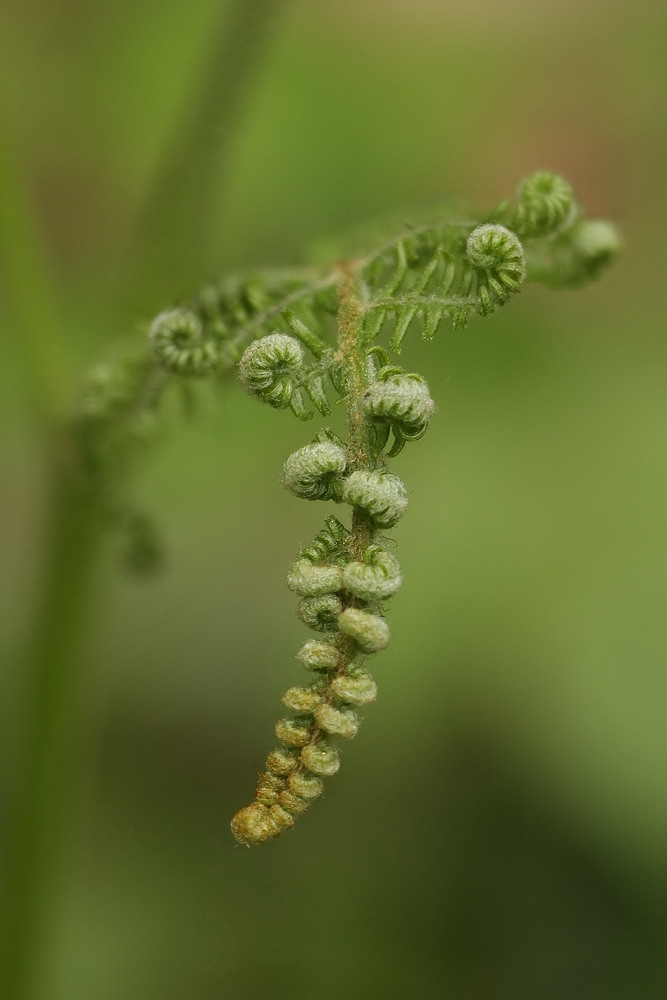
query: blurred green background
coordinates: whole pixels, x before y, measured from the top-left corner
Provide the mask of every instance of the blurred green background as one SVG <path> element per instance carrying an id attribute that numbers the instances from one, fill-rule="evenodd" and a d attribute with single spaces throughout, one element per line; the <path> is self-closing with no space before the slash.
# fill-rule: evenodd
<path id="1" fill-rule="evenodd" d="M 443 327 L 433 345 L 408 344 L 406 364 L 426 374 L 439 409 L 429 434 L 396 461 L 412 502 L 396 536 L 406 584 L 390 610 L 393 644 L 372 666 L 381 692 L 324 797 L 288 836 L 254 850 L 235 846 L 227 823 L 250 796 L 287 686 L 300 681 L 293 655 L 303 635 L 283 574 L 324 513 L 296 502 L 279 486 L 282 462 L 310 433 L 288 415 L 255 405 L 230 379 L 221 391 L 203 390 L 195 420 L 170 419 L 169 434 L 136 481 L 135 496 L 158 517 L 169 555 L 161 577 L 139 584 L 118 573 L 116 548 L 109 544 L 87 648 L 86 747 L 68 826 L 53 935 L 38 964 L 44 1000 L 296 1000 L 419 996 L 463 1000 L 656 1000 L 667 996 L 667 613 L 667 366 L 665 256 L 666 8 L 658 2 L 438 0 L 288 1 L 245 103 L 220 180 L 222 203 L 215 234 L 218 271 L 300 261 L 308 244 L 390 210 L 457 197 L 489 207 L 538 167 L 565 173 L 590 213 L 615 219 L 625 234 L 624 256 L 599 285 L 558 295 L 532 285 L 506 309 L 462 333 Z M 0 9 L 0 82 L 4 111 L 62 303 L 79 372 L 103 353 L 108 337 L 133 329 L 118 307 L 127 235 L 175 122 L 185 111 L 222 5 L 206 0 L 29 1 L 5 0 Z M 40 573 L 43 463 L 31 398 L 1 301 L 3 360 L 0 370 L 0 655 L 0 741 L 4 779 L 11 783 L 24 679 L 21 666 Z"/>

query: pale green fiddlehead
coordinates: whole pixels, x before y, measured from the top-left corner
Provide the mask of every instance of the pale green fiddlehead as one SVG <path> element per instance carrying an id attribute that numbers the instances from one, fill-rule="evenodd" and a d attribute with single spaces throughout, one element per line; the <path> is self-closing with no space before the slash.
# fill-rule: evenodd
<path id="1" fill-rule="evenodd" d="M 340 491 L 342 481 L 341 477 L 347 463 L 347 458 L 344 449 L 333 442 L 324 441 L 309 444 L 290 455 L 285 463 L 283 471 L 283 480 L 286 489 L 297 497 L 309 500 L 320 500 L 335 499 Z"/>
<path id="2" fill-rule="evenodd" d="M 540 171 L 523 181 L 518 188 L 515 208 L 512 216 L 511 227 L 521 238 L 552 235 L 566 228 L 574 222 L 578 214 L 578 209 L 572 188 L 562 177 L 548 172 Z"/>
<path id="3" fill-rule="evenodd" d="M 419 439 L 426 431 L 435 408 L 424 379 L 417 375 L 404 373 L 401 369 L 394 366 L 385 366 L 378 374 L 365 393 L 362 405 L 365 415 L 372 419 L 377 428 L 377 449 L 383 448 L 391 429 L 395 441 L 388 455 L 392 458 L 399 453 L 406 441 Z"/>
<path id="4" fill-rule="evenodd" d="M 214 339 L 204 336 L 202 322 L 196 314 L 182 309 L 164 311 L 154 319 L 149 329 L 148 336 L 156 358 L 166 370 L 176 375 L 201 377 L 206 375 L 216 368 L 218 354 Z"/>
<path id="5" fill-rule="evenodd" d="M 407 509 L 408 499 L 406 488 L 398 477 L 382 469 L 361 469 L 350 474 L 342 483 L 342 496 L 345 502 L 364 511 L 374 527 L 381 528 L 393 527 L 401 518 Z"/>
<path id="6" fill-rule="evenodd" d="M 328 431 L 292 454 L 284 464 L 284 486 L 297 497 L 309 500 L 331 500 L 351 507 L 350 529 L 333 517 L 288 572 L 288 586 L 301 597 L 297 615 L 322 638 L 305 642 L 296 659 L 317 678 L 311 684 L 289 688 L 282 702 L 296 714 L 277 723 L 276 734 L 282 746 L 270 753 L 253 802 L 235 815 L 231 829 L 241 844 L 261 843 L 292 827 L 296 819 L 322 791 L 322 779 L 337 773 L 341 761 L 334 740 L 354 738 L 361 724 L 357 709 L 375 700 L 377 688 L 363 660 L 387 647 L 390 637 L 383 606 L 399 589 L 402 579 L 398 560 L 387 550 L 382 532 L 395 526 L 406 512 L 409 497 L 401 480 L 386 468 L 386 460 L 396 455 L 407 442 L 422 438 L 436 410 L 424 378 L 391 364 L 385 349 L 372 345 L 388 319 L 394 318 L 392 346 L 397 352 L 413 321 L 421 321 L 424 338 L 431 339 L 444 315 L 462 327 L 472 312 L 486 316 L 520 290 L 527 272 L 525 241 L 554 241 L 569 232 L 571 248 L 578 245 L 570 230 L 579 216 L 570 188 L 562 179 L 541 173 L 522 184 L 515 207 L 502 206 L 495 217 L 476 225 L 447 223 L 408 232 L 370 257 L 341 266 L 338 281 L 338 349 L 334 355 L 321 350 L 316 357 L 329 359 L 331 384 L 348 406 L 349 442 L 336 441 Z M 303 382 L 303 357 L 295 340 L 289 348 L 290 370 L 285 374 L 288 338 L 274 332 L 251 345 L 239 362 L 242 385 L 273 406 L 290 407 L 293 393 Z M 566 269 L 561 256 L 552 254 L 549 278 L 558 282 Z M 593 229 L 589 243 L 606 247 L 604 232 Z M 269 367 L 288 383 L 277 389 L 274 379 L 263 376 Z M 390 431 L 394 435 L 391 449 L 384 454 Z M 277 344 L 280 356 L 268 364 Z M 251 381 L 250 368 L 261 373 Z"/>
<path id="7" fill-rule="evenodd" d="M 387 646 L 386 602 L 399 590 L 403 575 L 383 533 L 398 524 L 408 508 L 408 490 L 386 464 L 409 442 L 419 441 L 429 427 L 436 409 L 424 377 L 398 367 L 377 339 L 389 332 L 389 347 L 398 354 L 405 336 L 415 327 L 430 341 L 445 318 L 461 329 L 473 315 L 486 316 L 505 304 L 530 279 L 556 288 L 573 287 L 598 277 L 619 251 L 619 236 L 609 223 L 587 219 L 563 178 L 541 171 L 521 183 L 514 202 L 504 202 L 485 218 L 435 218 L 426 224 L 407 227 L 370 249 L 331 267 L 228 280 L 205 288 L 191 300 L 161 313 L 149 326 L 146 348 L 129 353 L 91 378 L 76 419 L 84 457 L 110 507 L 122 511 L 125 528 L 147 522 L 118 500 L 109 485 L 134 449 L 153 435 L 159 401 L 170 382 L 220 376 L 238 364 L 239 379 L 246 392 L 277 410 L 290 410 L 301 420 L 330 413 L 331 400 L 346 405 L 349 437 L 344 442 L 326 427 L 287 458 L 283 470 L 283 486 L 298 499 L 334 502 L 349 513 L 349 527 L 332 515 L 288 570 L 288 586 L 299 597 L 298 616 L 318 636 L 305 641 L 296 657 L 312 679 L 287 690 L 282 702 L 294 715 L 279 721 L 275 730 L 280 746 L 269 753 L 252 802 L 233 817 L 232 831 L 245 844 L 267 841 L 290 829 L 341 765 L 335 740 L 355 737 L 361 722 L 357 709 L 375 700 L 377 690 L 365 660 Z"/>

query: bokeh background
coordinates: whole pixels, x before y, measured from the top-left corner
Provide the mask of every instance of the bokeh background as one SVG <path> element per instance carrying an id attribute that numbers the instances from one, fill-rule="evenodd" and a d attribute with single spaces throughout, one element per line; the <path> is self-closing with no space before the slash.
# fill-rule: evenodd
<path id="1" fill-rule="evenodd" d="M 135 495 L 158 519 L 169 557 L 162 575 L 147 583 L 123 577 L 110 539 L 87 644 L 86 747 L 68 820 L 54 931 L 39 964 L 43 1000 L 312 1000 L 420 997 L 475 1000 L 656 1000 L 667 995 L 667 613 L 667 361 L 665 269 L 666 8 L 658 2 L 497 0 L 291 0 L 285 7 L 238 120 L 233 148 L 220 177 L 222 202 L 216 236 L 218 271 L 301 261 L 308 245 L 392 209 L 458 197 L 489 208 L 529 173 L 544 166 L 566 174 L 591 214 L 613 218 L 624 230 L 624 257 L 597 286 L 559 295 L 531 286 L 505 310 L 460 332 L 443 327 L 433 344 L 408 344 L 406 365 L 426 374 L 439 409 L 427 437 L 402 453 L 395 467 L 410 489 L 410 513 L 395 531 L 406 583 L 391 609 L 392 645 L 373 665 L 381 693 L 323 797 L 290 835 L 255 850 L 236 847 L 227 826 L 234 811 L 248 801 L 272 737 L 283 690 L 300 679 L 293 655 L 303 635 L 283 573 L 324 515 L 280 488 L 281 463 L 310 433 L 288 415 L 255 405 L 231 379 L 218 392 L 203 390 L 194 420 L 171 414 L 163 443 L 135 480 Z M 124 246 L 162 150 L 193 89 L 222 6 L 209 0 L 4 1 L 0 13 L 0 81 L 4 111 L 33 203 L 81 372 L 100 355 L 119 324 Z M 40 571 L 43 464 L 31 399 L 8 324 L 3 324 L 0 375 L 0 708 L 3 775 L 11 781 L 24 676 L 21 667 Z"/>

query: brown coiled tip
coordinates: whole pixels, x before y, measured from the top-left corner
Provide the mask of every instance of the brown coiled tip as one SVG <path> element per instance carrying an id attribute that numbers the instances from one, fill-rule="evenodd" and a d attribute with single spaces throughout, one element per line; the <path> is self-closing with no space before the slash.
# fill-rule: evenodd
<path id="1" fill-rule="evenodd" d="M 236 813 L 231 822 L 231 829 L 235 838 L 239 843 L 247 845 L 261 843 L 278 836 L 282 830 L 276 822 L 268 807 L 258 802 L 254 802 Z"/>

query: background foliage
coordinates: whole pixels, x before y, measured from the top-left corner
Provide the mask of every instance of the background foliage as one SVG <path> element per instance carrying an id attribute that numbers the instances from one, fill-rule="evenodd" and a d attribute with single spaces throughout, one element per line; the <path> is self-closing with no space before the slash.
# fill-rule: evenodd
<path id="1" fill-rule="evenodd" d="M 220 181 L 224 197 L 215 235 L 218 271 L 301 260 L 304 246 L 385 212 L 457 196 L 491 207 L 533 169 L 546 166 L 567 176 L 591 215 L 617 219 L 627 240 L 623 259 L 598 286 L 560 296 L 531 285 L 509 309 L 461 333 L 443 327 L 433 345 L 407 344 L 404 364 L 425 372 L 438 407 L 429 436 L 395 464 L 412 493 L 409 514 L 396 531 L 406 583 L 391 610 L 392 647 L 375 665 L 380 697 L 322 802 L 291 835 L 255 851 L 235 847 L 227 826 L 260 769 L 284 687 L 301 679 L 292 655 L 303 633 L 283 572 L 322 520 L 279 488 L 282 461 L 301 441 L 293 419 L 257 406 L 234 384 L 202 393 L 195 419 L 184 423 L 174 398 L 171 431 L 137 485 L 137 496 L 157 512 L 168 546 L 167 570 L 151 584 L 126 580 L 109 545 L 88 652 L 88 739 L 77 807 L 70 821 L 55 941 L 43 960 L 44 1000 L 292 997 L 454 996 L 463 1000 L 663 998 L 667 863 L 665 618 L 667 475 L 664 314 L 665 11 L 656 3 L 438 3 L 433 0 L 339 0 L 337 4 L 290 3 L 238 125 L 237 142 Z M 220 6 L 212 2 L 6 3 L 0 12 L 0 79 L 6 111 L 66 312 L 72 352 L 81 371 L 100 354 L 108 337 L 133 328 L 123 304 L 126 236 L 167 137 L 192 88 Z M 30 395 L 20 372 L 11 330 L 3 321 L 0 378 L 1 463 L 0 742 L 4 775 L 11 776 L 22 683 L 21 660 L 39 568 L 42 476 Z"/>

